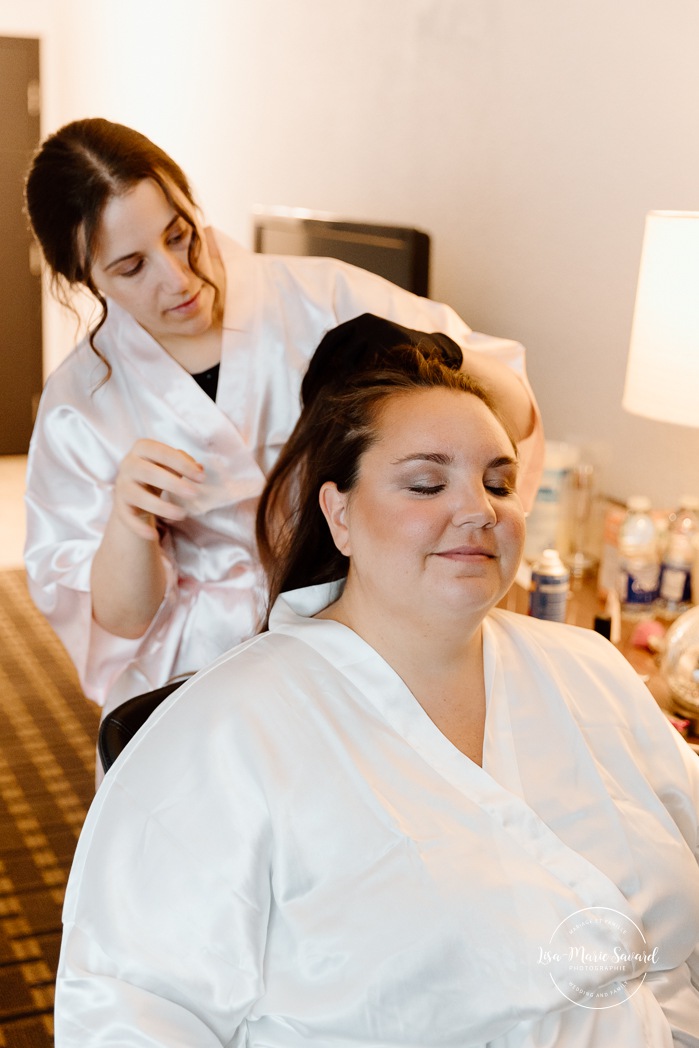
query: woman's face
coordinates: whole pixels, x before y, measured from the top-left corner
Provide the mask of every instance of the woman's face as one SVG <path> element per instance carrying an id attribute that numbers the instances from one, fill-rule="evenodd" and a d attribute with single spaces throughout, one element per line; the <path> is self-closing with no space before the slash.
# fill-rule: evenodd
<path id="1" fill-rule="evenodd" d="M 92 273 L 93 281 L 102 292 L 129 312 L 142 327 L 163 344 L 173 337 L 200 335 L 213 325 L 215 290 L 193 272 L 188 263 L 188 251 L 193 227 L 175 211 L 156 182 L 146 178 L 124 194 L 112 197 L 105 206 L 100 224 Z M 201 246 L 196 265 L 210 280 L 214 279 L 213 265 L 203 232 L 198 229 Z M 173 197 L 182 196 L 172 186 Z"/>
<path id="2" fill-rule="evenodd" d="M 482 401 L 472 394 L 440 388 L 395 395 L 386 401 L 379 415 L 376 441 L 361 457 L 357 481 L 351 491 L 342 495 L 333 484 L 323 485 L 321 503 L 337 547 L 351 559 L 345 597 L 377 618 L 388 615 L 403 619 L 453 622 L 456 615 L 482 615 L 506 593 L 514 578 L 524 545 L 525 517 L 516 489 L 517 464 L 512 444 L 501 424 Z"/>

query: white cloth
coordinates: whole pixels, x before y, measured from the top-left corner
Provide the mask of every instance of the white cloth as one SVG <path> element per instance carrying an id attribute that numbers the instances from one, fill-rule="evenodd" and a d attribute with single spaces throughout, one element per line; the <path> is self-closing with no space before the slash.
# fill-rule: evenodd
<path id="1" fill-rule="evenodd" d="M 108 320 L 96 339 L 112 366 L 111 379 L 95 390 L 105 370 L 84 341 L 50 377 L 42 397 L 28 459 L 26 564 L 32 596 L 63 642 L 75 664 L 86 695 L 109 709 L 131 695 L 160 686 L 172 676 L 197 670 L 236 643 L 254 633 L 262 610 L 262 583 L 254 537 L 254 510 L 266 476 L 298 418 L 300 382 L 315 348 L 328 329 L 363 312 L 373 312 L 417 329 L 445 331 L 460 344 L 506 361 L 525 381 L 523 348 L 517 343 L 472 332 L 449 307 L 412 295 L 377 276 L 333 260 L 255 255 L 216 233 L 227 281 L 222 358 L 215 405 L 196 383 L 126 312 L 110 302 Z M 168 578 L 166 597 L 147 633 L 138 640 L 119 639 L 98 628 L 91 616 L 90 569 L 112 506 L 114 481 L 122 459 L 138 438 L 150 438 L 187 451 L 204 465 L 207 479 L 193 516 L 169 529 L 162 547 Z M 531 503 L 536 492 L 544 444 L 539 420 L 533 435 L 521 443 L 523 498 Z"/>
<path id="2" fill-rule="evenodd" d="M 483 625 L 487 704 L 483 768 L 471 762 L 440 733 L 393 670 L 358 636 L 337 622 L 304 617 L 329 603 L 331 587 L 316 587 L 279 598 L 269 632 L 240 645 L 180 689 L 159 709 L 105 778 L 85 824 L 67 889 L 56 1004 L 56 1048 L 115 1045 L 273 1048 L 387 1046 L 434 1048 L 664 1048 L 699 1044 L 699 871 L 697 867 L 699 760 L 669 725 L 631 668 L 609 643 L 590 631 L 495 610 Z M 599 1010 L 569 1003 L 554 983 L 566 973 L 539 960 L 559 923 L 585 907 L 604 907 L 628 927 L 633 920 L 656 955 L 632 984 L 633 997 L 613 1007 Z M 598 928 L 599 948 L 618 946 L 613 921 Z M 590 987 L 607 986 L 611 976 L 591 973 Z"/>

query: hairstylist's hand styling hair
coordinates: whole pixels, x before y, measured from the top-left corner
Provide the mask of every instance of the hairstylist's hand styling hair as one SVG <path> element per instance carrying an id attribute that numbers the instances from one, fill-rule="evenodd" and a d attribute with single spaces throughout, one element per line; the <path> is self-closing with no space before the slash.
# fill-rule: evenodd
<path id="1" fill-rule="evenodd" d="M 439 332 L 428 333 L 409 328 L 369 313 L 365 313 L 330 330 L 321 341 L 310 362 L 301 387 L 301 398 L 304 407 L 308 407 L 321 390 L 331 385 L 340 386 L 359 372 L 395 363 L 397 347 L 415 346 L 425 356 L 437 359 L 447 367 L 457 370 L 462 366 L 463 354 L 456 342 L 448 336 Z"/>

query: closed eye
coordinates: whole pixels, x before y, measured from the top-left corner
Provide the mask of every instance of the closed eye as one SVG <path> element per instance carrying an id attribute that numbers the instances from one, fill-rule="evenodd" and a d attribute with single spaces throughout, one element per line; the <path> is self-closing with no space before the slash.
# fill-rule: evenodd
<path id="1" fill-rule="evenodd" d="M 408 487 L 408 491 L 421 495 L 429 495 L 436 494 L 444 490 L 445 484 L 425 485 L 415 484 Z"/>
<path id="2" fill-rule="evenodd" d="M 497 497 L 505 497 L 513 494 L 514 490 L 510 485 L 486 485 L 486 490 Z"/>
<path id="3" fill-rule="evenodd" d="M 172 246 L 177 245 L 186 239 L 190 231 L 188 226 L 187 228 L 180 229 L 173 233 L 168 239 L 168 244 Z"/>
<path id="4" fill-rule="evenodd" d="M 144 263 L 144 259 L 140 259 L 129 269 L 123 271 L 120 275 L 124 277 L 131 277 L 136 275 L 140 272 L 143 267 Z"/>

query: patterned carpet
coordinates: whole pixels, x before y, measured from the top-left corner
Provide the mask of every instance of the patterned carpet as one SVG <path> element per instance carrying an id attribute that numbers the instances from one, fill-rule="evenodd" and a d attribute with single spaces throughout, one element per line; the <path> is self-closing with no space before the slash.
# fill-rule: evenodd
<path id="1" fill-rule="evenodd" d="M 95 744 L 99 717 L 98 708 L 83 698 L 73 668 L 62 646 L 29 599 L 22 571 L 1 571 L 0 576 L 0 1048 L 44 1048 L 53 1045 L 53 986 L 60 942 L 61 910 L 66 880 L 81 825 L 94 791 Z"/>

